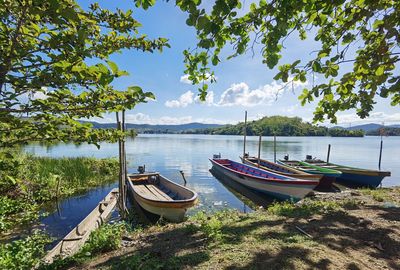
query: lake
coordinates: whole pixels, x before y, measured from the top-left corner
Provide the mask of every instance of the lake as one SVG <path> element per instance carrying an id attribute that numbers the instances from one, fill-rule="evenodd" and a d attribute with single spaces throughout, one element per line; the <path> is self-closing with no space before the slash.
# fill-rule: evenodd
<path id="1" fill-rule="evenodd" d="M 222 157 L 239 161 L 239 157 L 243 151 L 243 136 L 203 135 L 183 135 L 167 134 L 153 135 L 141 134 L 135 138 L 127 140 L 126 148 L 129 173 L 134 173 L 139 165 L 146 165 L 146 171 L 157 171 L 177 183 L 183 183 L 182 177 L 178 171 L 183 171 L 187 180 L 187 186 L 199 193 L 200 203 L 196 209 L 192 209 L 189 214 L 202 209 L 210 211 L 226 208 L 234 208 L 243 211 L 249 211 L 255 206 L 239 193 L 235 191 L 235 187 L 226 186 L 226 181 L 217 179 L 208 171 L 211 167 L 209 159 L 214 154 L 221 153 Z M 307 154 L 326 160 L 328 144 L 331 144 L 330 161 L 340 164 L 372 169 L 378 169 L 380 137 L 369 136 L 361 138 L 307 137 L 277 137 L 277 158 L 281 158 L 288 153 L 291 159 L 304 159 Z M 111 188 L 117 185 L 116 183 L 109 186 L 98 188 L 83 195 L 70 198 L 60 202 L 58 210 L 41 220 L 44 227 L 55 237 L 62 237 L 96 206 L 99 200 L 107 194 Z M 25 151 L 41 156 L 61 157 L 90 156 L 101 158 L 118 156 L 118 144 L 102 143 L 99 150 L 93 145 L 82 144 L 77 146 L 73 144 L 60 144 L 52 146 L 30 145 L 25 147 Z M 383 137 L 382 170 L 388 170 L 392 172 L 392 176 L 384 179 L 383 186 L 393 186 L 400 185 L 400 137 Z M 274 153 L 273 137 L 262 137 L 261 157 L 273 161 Z M 258 155 L 258 137 L 247 137 L 246 151 L 253 155 Z"/>

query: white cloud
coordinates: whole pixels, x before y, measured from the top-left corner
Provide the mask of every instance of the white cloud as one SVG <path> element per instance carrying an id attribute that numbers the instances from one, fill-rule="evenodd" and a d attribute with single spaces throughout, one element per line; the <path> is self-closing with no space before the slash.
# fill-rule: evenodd
<path id="1" fill-rule="evenodd" d="M 395 123 L 399 123 L 400 121 L 400 113 L 386 114 L 388 113 L 382 112 L 372 112 L 368 118 L 363 119 L 359 118 L 359 116 L 354 113 L 352 114 L 341 114 L 337 115 L 337 122 L 340 124 L 348 124 L 352 123 L 357 124 L 372 123 L 384 123 L 389 125 Z"/>
<path id="2" fill-rule="evenodd" d="M 186 107 L 194 102 L 193 95 L 194 97 L 194 93 L 193 92 L 189 90 L 180 96 L 178 100 L 169 100 L 165 102 L 165 106 L 172 108 Z"/>
<path id="3" fill-rule="evenodd" d="M 232 121 L 221 120 L 217 119 L 209 118 L 194 118 L 191 116 L 175 117 L 165 116 L 158 118 L 153 118 L 146 114 L 140 113 L 134 114 L 126 114 L 126 121 L 129 123 L 140 124 L 163 125 L 174 125 L 190 123 L 196 122 L 200 123 L 215 124 L 223 124 L 232 123 Z"/>
<path id="4" fill-rule="evenodd" d="M 246 83 L 242 82 L 237 84 L 232 84 L 231 87 L 224 91 L 221 95 L 221 97 L 217 104 L 217 105 L 222 106 L 240 106 L 251 107 L 256 106 L 262 104 L 267 105 L 271 105 L 274 100 L 278 99 L 282 95 L 285 90 L 285 86 L 286 84 L 273 82 L 252 90 L 251 91 L 249 87 Z M 297 82 L 293 83 L 293 89 L 299 86 L 303 86 L 308 83 L 302 83 Z"/>
<path id="5" fill-rule="evenodd" d="M 192 83 L 189 79 L 189 75 L 187 74 L 184 75 L 180 77 L 180 82 L 187 84 L 192 84 Z M 211 74 L 207 73 L 205 74 L 208 79 L 203 81 L 200 82 L 210 82 L 212 77 L 211 76 Z M 214 79 L 217 80 L 217 77 L 215 76 L 213 76 Z"/>

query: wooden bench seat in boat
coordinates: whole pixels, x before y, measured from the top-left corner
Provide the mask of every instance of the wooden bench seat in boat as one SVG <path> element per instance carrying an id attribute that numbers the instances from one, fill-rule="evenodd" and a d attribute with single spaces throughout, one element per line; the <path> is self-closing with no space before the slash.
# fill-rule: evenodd
<path id="1" fill-rule="evenodd" d="M 172 201 L 173 199 L 164 192 L 157 187 L 151 184 L 135 184 L 134 186 L 138 193 L 139 193 L 144 197 L 154 200 L 168 201 Z"/>

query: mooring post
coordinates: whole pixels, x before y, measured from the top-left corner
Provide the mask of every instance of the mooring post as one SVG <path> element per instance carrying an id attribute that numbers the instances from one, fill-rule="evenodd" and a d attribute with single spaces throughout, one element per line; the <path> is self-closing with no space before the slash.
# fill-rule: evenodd
<path id="1" fill-rule="evenodd" d="M 378 167 L 380 171 L 381 169 L 381 160 L 382 156 L 383 142 L 382 136 L 381 135 L 380 147 L 379 162 Z"/>
<path id="2" fill-rule="evenodd" d="M 243 150 L 243 159 L 245 156 L 246 146 L 246 142 L 247 126 L 247 111 L 245 111 L 245 116 L 244 129 L 243 133 L 244 131 L 244 135 Z"/>
<path id="3" fill-rule="evenodd" d="M 187 181 L 185 177 L 183 170 L 180 170 L 180 172 L 184 181 L 184 186 L 186 186 L 187 182 Z"/>
<path id="4" fill-rule="evenodd" d="M 274 133 L 274 161 L 276 164 L 276 136 Z"/>
<path id="5" fill-rule="evenodd" d="M 260 159 L 261 145 L 262 135 L 259 135 L 259 139 L 258 152 L 258 167 L 260 167 Z"/>
<path id="6" fill-rule="evenodd" d="M 331 144 L 328 144 L 327 160 L 326 162 L 329 163 L 330 156 Z"/>

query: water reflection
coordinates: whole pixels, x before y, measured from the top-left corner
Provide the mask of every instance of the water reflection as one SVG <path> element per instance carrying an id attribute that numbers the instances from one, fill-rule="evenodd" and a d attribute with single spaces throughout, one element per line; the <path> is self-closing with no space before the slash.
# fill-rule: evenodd
<path id="1" fill-rule="evenodd" d="M 235 181 L 224 175 L 218 171 L 210 168 L 210 173 L 230 191 L 234 195 L 243 202 L 243 212 L 249 212 L 248 207 L 251 210 L 257 210 L 260 206 L 265 208 L 272 204 L 275 201 L 273 197 L 269 197 L 265 194 L 248 188 Z"/>

